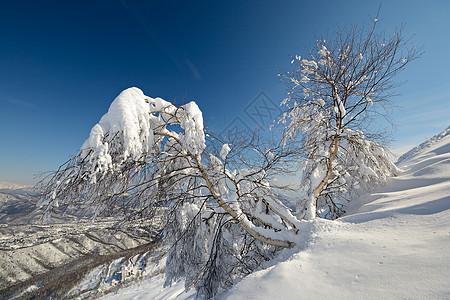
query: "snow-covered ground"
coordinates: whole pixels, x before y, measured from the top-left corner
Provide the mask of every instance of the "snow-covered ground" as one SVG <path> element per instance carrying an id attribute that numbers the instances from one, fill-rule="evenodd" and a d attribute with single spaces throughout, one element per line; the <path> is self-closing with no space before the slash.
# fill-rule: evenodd
<path id="1" fill-rule="evenodd" d="M 164 287 L 165 275 L 161 274 L 149 280 L 140 282 L 140 283 L 122 289 L 118 291 L 118 293 L 113 294 L 109 294 L 99 299 L 104 300 L 125 300 L 127 299 L 140 300 L 155 299 L 153 300 L 172 299 L 195 299 L 195 292 L 196 291 L 192 290 L 186 293 L 184 290 L 184 281 L 180 281 L 174 284 L 170 287 Z"/>
<path id="2" fill-rule="evenodd" d="M 241 281 L 229 292 L 223 295 L 223 299 L 281 299 L 316 298 L 365 299 L 450 299 L 450 137 L 448 133 L 432 143 L 427 144 L 398 166 L 404 171 L 383 188 L 361 199 L 362 206 L 353 208 L 349 214 L 338 221 L 330 222 L 316 220 L 315 229 L 309 246 L 304 250 L 296 253 L 286 260 L 272 267 L 255 273 Z"/>
<path id="3" fill-rule="evenodd" d="M 391 179 L 389 184 L 373 193 L 362 198 L 357 205 L 350 207 L 348 214 L 337 221 L 329 221 L 318 219 L 305 223 L 296 248 L 285 251 L 279 259 L 240 281 L 230 290 L 218 296 L 219 299 L 419 299 L 450 299 L 450 127 L 440 134 L 415 148 L 401 160 L 399 166 L 402 170 L 400 175 Z M 121 290 L 116 294 L 110 294 L 104 299 L 179 299 L 194 298 L 193 292 L 183 293 L 183 282 L 178 282 L 171 287 L 163 288 L 163 275 Z"/>
<path id="4" fill-rule="evenodd" d="M 148 231 L 137 231 L 133 232 L 109 230 L 116 220 L 112 217 L 106 218 L 101 218 L 95 223 L 89 218 L 80 218 L 69 213 L 56 212 L 52 219 L 47 222 L 41 222 L 43 211 L 35 209 L 38 198 L 24 190 L 13 190 L 6 192 L 0 191 L 0 299 L 22 299 L 26 296 L 32 298 L 28 293 L 44 290 L 56 282 L 61 286 L 67 289 L 61 276 L 69 277 L 75 285 L 75 279 L 81 276 L 97 265 L 108 266 L 110 261 L 122 257 L 133 256 L 135 252 L 141 253 L 151 247 L 146 245 L 151 241 Z M 101 279 L 108 279 L 107 273 Z M 53 296 L 58 298 L 54 289 Z"/>

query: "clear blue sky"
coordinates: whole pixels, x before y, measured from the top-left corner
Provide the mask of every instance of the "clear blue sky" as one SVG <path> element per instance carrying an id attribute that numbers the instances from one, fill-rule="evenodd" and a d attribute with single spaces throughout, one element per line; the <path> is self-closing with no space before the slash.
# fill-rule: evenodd
<path id="1" fill-rule="evenodd" d="M 256 123 L 245 114 L 246 107 L 262 92 L 277 104 L 283 99 L 284 87 L 277 77 L 280 69 L 289 65 L 290 55 L 301 54 L 303 47 L 314 40 L 314 34 L 324 34 L 341 24 L 361 24 L 369 21 L 369 15 L 375 16 L 380 1 L 210 1 L 191 3 L 187 1 L 18 1 L 1 1 L 0 13 L 0 180 L 27 184 L 36 183 L 32 176 L 40 172 L 55 169 L 72 155 L 76 154 L 92 127 L 107 110 L 110 104 L 120 91 L 131 86 L 137 86 L 150 96 L 158 96 L 170 101 L 195 100 L 203 111 L 205 121 L 211 130 L 218 132 L 237 117 L 251 127 Z M 395 100 L 404 108 L 394 114 L 398 127 L 393 148 L 400 151 L 416 144 L 445 128 L 450 122 L 450 1 L 443 0 L 417 1 L 389 1 L 382 2 L 380 26 L 388 31 L 406 22 L 405 36 L 415 35 L 412 42 L 423 47 L 426 53 L 399 76 L 399 80 L 409 80 L 398 90 L 402 95 Z"/>

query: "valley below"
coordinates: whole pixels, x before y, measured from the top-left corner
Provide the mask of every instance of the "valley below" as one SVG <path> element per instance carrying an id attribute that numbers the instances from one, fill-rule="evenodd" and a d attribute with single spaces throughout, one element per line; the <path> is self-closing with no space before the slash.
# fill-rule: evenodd
<path id="1" fill-rule="evenodd" d="M 56 213 L 49 221 L 43 222 L 42 211 L 36 208 L 37 196 L 32 193 L 10 193 L 6 191 L 0 193 L 0 294 L 2 299 L 22 299 L 59 295 L 63 297 L 71 293 L 73 297 L 83 293 L 99 292 L 98 288 L 103 285 L 102 292 L 122 281 L 122 274 L 118 275 L 134 259 L 130 267 L 135 267 L 141 271 L 139 275 L 143 276 L 145 269 L 145 256 L 153 250 L 158 243 L 150 226 L 132 231 L 114 229 L 115 220 L 111 218 L 101 218 L 93 221 L 89 218 L 83 218 L 69 214 Z M 77 288 L 77 284 L 96 267 L 99 272 L 89 287 L 81 287 Z M 114 271 L 109 265 L 114 262 Z"/>

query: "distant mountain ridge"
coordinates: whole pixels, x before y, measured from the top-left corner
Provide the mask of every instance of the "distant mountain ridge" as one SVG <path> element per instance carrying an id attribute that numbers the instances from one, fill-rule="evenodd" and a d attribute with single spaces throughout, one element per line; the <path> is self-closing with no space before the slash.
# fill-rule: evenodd
<path id="1" fill-rule="evenodd" d="M 29 185 L 26 185 L 13 183 L 5 181 L 0 181 L 0 189 L 7 189 L 11 190 L 27 188 L 31 188 L 33 186 Z"/>

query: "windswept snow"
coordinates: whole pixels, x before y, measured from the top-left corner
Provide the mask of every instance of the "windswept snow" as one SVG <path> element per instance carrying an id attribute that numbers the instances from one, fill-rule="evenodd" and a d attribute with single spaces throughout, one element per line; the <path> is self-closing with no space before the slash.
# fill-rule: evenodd
<path id="1" fill-rule="evenodd" d="M 253 273 L 239 282 L 230 290 L 218 296 L 219 299 L 416 299 L 450 299 L 450 204 L 450 134 L 444 132 L 423 144 L 402 160 L 399 166 L 402 170 L 400 175 L 391 179 L 389 184 L 375 192 L 362 198 L 358 205 L 351 207 L 349 213 L 337 221 L 330 221 L 319 219 L 303 223 L 297 248 L 286 250 L 276 262 L 270 262 L 261 270 Z M 118 294 L 108 296 L 107 299 L 183 299 L 195 297 L 192 291 L 183 293 L 183 282 L 177 282 L 171 287 L 164 288 L 162 274 L 152 280 L 120 290 Z"/>

